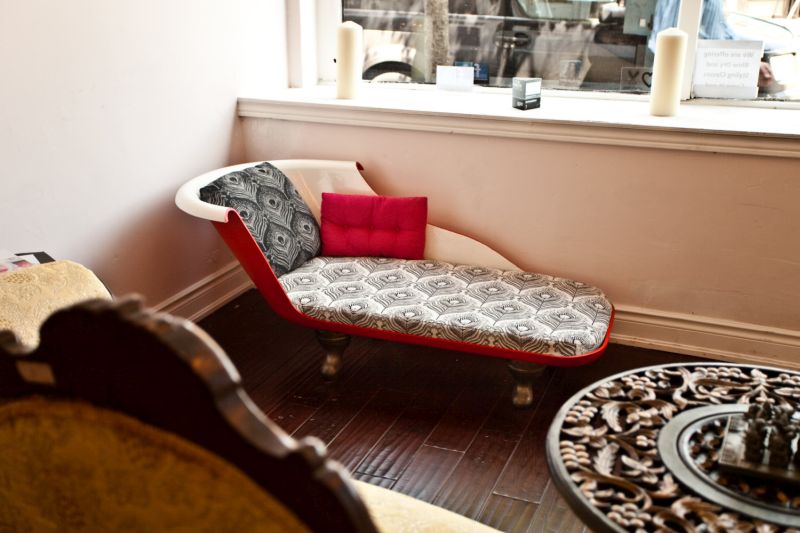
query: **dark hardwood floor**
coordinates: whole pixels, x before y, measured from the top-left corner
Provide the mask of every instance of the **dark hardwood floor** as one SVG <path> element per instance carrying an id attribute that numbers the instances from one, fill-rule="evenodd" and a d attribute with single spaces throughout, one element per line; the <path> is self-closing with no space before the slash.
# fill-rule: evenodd
<path id="1" fill-rule="evenodd" d="M 541 377 L 535 406 L 525 410 L 514 409 L 510 400 L 512 380 L 503 360 L 355 337 L 345 355 L 345 363 L 338 381 L 325 383 L 319 372 L 323 355 L 312 331 L 288 323 L 275 315 L 256 291 L 252 289 L 199 323 L 226 351 L 239 369 L 246 390 L 265 413 L 295 437 L 313 435 L 325 441 L 331 456 L 346 466 L 355 478 L 413 496 L 508 532 L 581 532 L 585 528 L 564 503 L 550 481 L 545 458 L 545 436 L 551 420 L 562 403 L 581 388 L 609 374 L 646 365 L 689 360 L 687 356 L 615 345 L 597 362 L 577 368 L 556 368 Z"/>

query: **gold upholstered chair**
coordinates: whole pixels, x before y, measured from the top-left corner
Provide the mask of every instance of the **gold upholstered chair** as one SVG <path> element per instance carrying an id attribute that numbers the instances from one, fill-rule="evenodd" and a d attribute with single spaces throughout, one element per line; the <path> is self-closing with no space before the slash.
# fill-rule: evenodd
<path id="1" fill-rule="evenodd" d="M 341 466 L 326 458 L 324 446 L 314 437 L 295 441 L 263 415 L 243 391 L 237 371 L 218 345 L 192 322 L 145 310 L 136 299 L 118 301 L 92 300 L 54 313 L 42 326 L 40 343 L 34 351 L 21 345 L 10 331 L 0 333 L 0 531 L 366 531 L 494 531 L 463 517 L 387 490 L 352 481 Z"/>
<path id="2" fill-rule="evenodd" d="M 65 260 L 60 260 L 6 272 L 0 272 L 0 330 L 10 330 L 14 332 L 19 342 L 31 347 L 38 344 L 40 326 L 50 314 L 57 310 L 88 299 L 112 299 L 108 290 L 92 271 L 77 263 Z"/>

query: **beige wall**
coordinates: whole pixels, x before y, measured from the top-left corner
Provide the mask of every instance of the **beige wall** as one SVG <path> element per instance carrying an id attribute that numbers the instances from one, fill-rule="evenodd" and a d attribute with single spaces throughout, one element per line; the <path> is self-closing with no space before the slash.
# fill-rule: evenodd
<path id="1" fill-rule="evenodd" d="M 247 159 L 312 158 L 353 159 L 364 163 L 366 180 L 382 195 L 428 195 L 432 223 L 470 235 L 494 247 L 523 268 L 574 278 L 601 286 L 619 307 L 635 307 L 800 331 L 800 162 L 788 159 L 560 143 L 256 119 L 246 119 Z"/>
<path id="2" fill-rule="evenodd" d="M 231 260 L 210 226 L 182 214 L 172 204 L 173 193 L 183 181 L 206 170 L 245 160 L 310 157 L 359 160 L 366 165 L 366 178 L 381 194 L 430 196 L 431 222 L 481 239 L 525 268 L 581 279 L 603 287 L 619 307 L 742 322 L 753 339 L 760 325 L 800 332 L 800 183 L 797 160 L 598 146 L 248 119 L 241 123 L 235 116 L 236 96 L 286 86 L 284 2 L 280 0 L 172 1 L 143 0 L 48 2 L 41 0 L 6 0 L 0 22 L 0 247 L 18 251 L 43 249 L 55 256 L 80 261 L 97 271 L 115 293 L 142 292 L 152 304 L 169 299 Z M 761 354 L 785 339 L 799 355 L 800 336 L 771 336 Z M 685 344 L 680 331 L 673 338 L 675 351 Z"/>
<path id="3" fill-rule="evenodd" d="M 56 257 L 77 260 L 94 269 L 115 293 L 141 292 L 152 305 L 174 295 L 231 260 L 210 226 L 178 212 L 172 201 L 179 184 L 200 173 L 242 159 L 242 143 L 235 108 L 238 94 L 286 86 L 284 0 L 169 0 L 68 1 L 5 0 L 0 11 L 0 247 L 15 251 L 46 250 Z"/>

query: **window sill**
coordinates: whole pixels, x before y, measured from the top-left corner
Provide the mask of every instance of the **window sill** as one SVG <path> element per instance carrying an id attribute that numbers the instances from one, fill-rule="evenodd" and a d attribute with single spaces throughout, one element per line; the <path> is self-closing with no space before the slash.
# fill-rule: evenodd
<path id="1" fill-rule="evenodd" d="M 677 117 L 654 117 L 649 114 L 648 96 L 612 95 L 573 96 L 550 92 L 544 94 L 541 109 L 522 111 L 511 108 L 509 90 L 476 89 L 473 93 L 443 92 L 427 86 L 417 87 L 364 84 L 359 98 L 351 100 L 335 99 L 335 87 L 331 85 L 302 89 L 289 89 L 281 93 L 264 97 L 238 98 L 239 117 L 276 119 L 318 123 L 532 139 L 549 141 L 757 155 L 800 159 L 800 109 L 725 106 L 695 101 L 683 103 Z"/>

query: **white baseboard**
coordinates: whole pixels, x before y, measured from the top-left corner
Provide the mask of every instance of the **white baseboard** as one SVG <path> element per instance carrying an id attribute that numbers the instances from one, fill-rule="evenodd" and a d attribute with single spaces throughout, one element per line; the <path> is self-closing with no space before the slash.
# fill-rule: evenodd
<path id="1" fill-rule="evenodd" d="M 232 262 L 216 272 L 209 275 L 155 306 L 155 310 L 186 318 L 193 321 L 198 321 L 232 300 L 253 286 L 251 281 L 238 262 Z"/>
<path id="2" fill-rule="evenodd" d="M 629 306 L 619 306 L 616 310 L 616 319 L 610 342 L 621 344 L 733 362 L 761 364 L 796 369 L 800 369 L 800 331 L 774 328 L 701 316 L 681 314 Z M 235 261 L 154 307 L 158 310 L 197 321 L 218 309 L 253 286 L 249 278 L 236 261 Z"/>
<path id="3" fill-rule="evenodd" d="M 616 321 L 610 340 L 616 343 L 740 363 L 750 363 L 796 369 L 800 369 L 800 331 L 768 327 L 713 318 L 634 307 L 621 306 L 617 308 Z"/>

